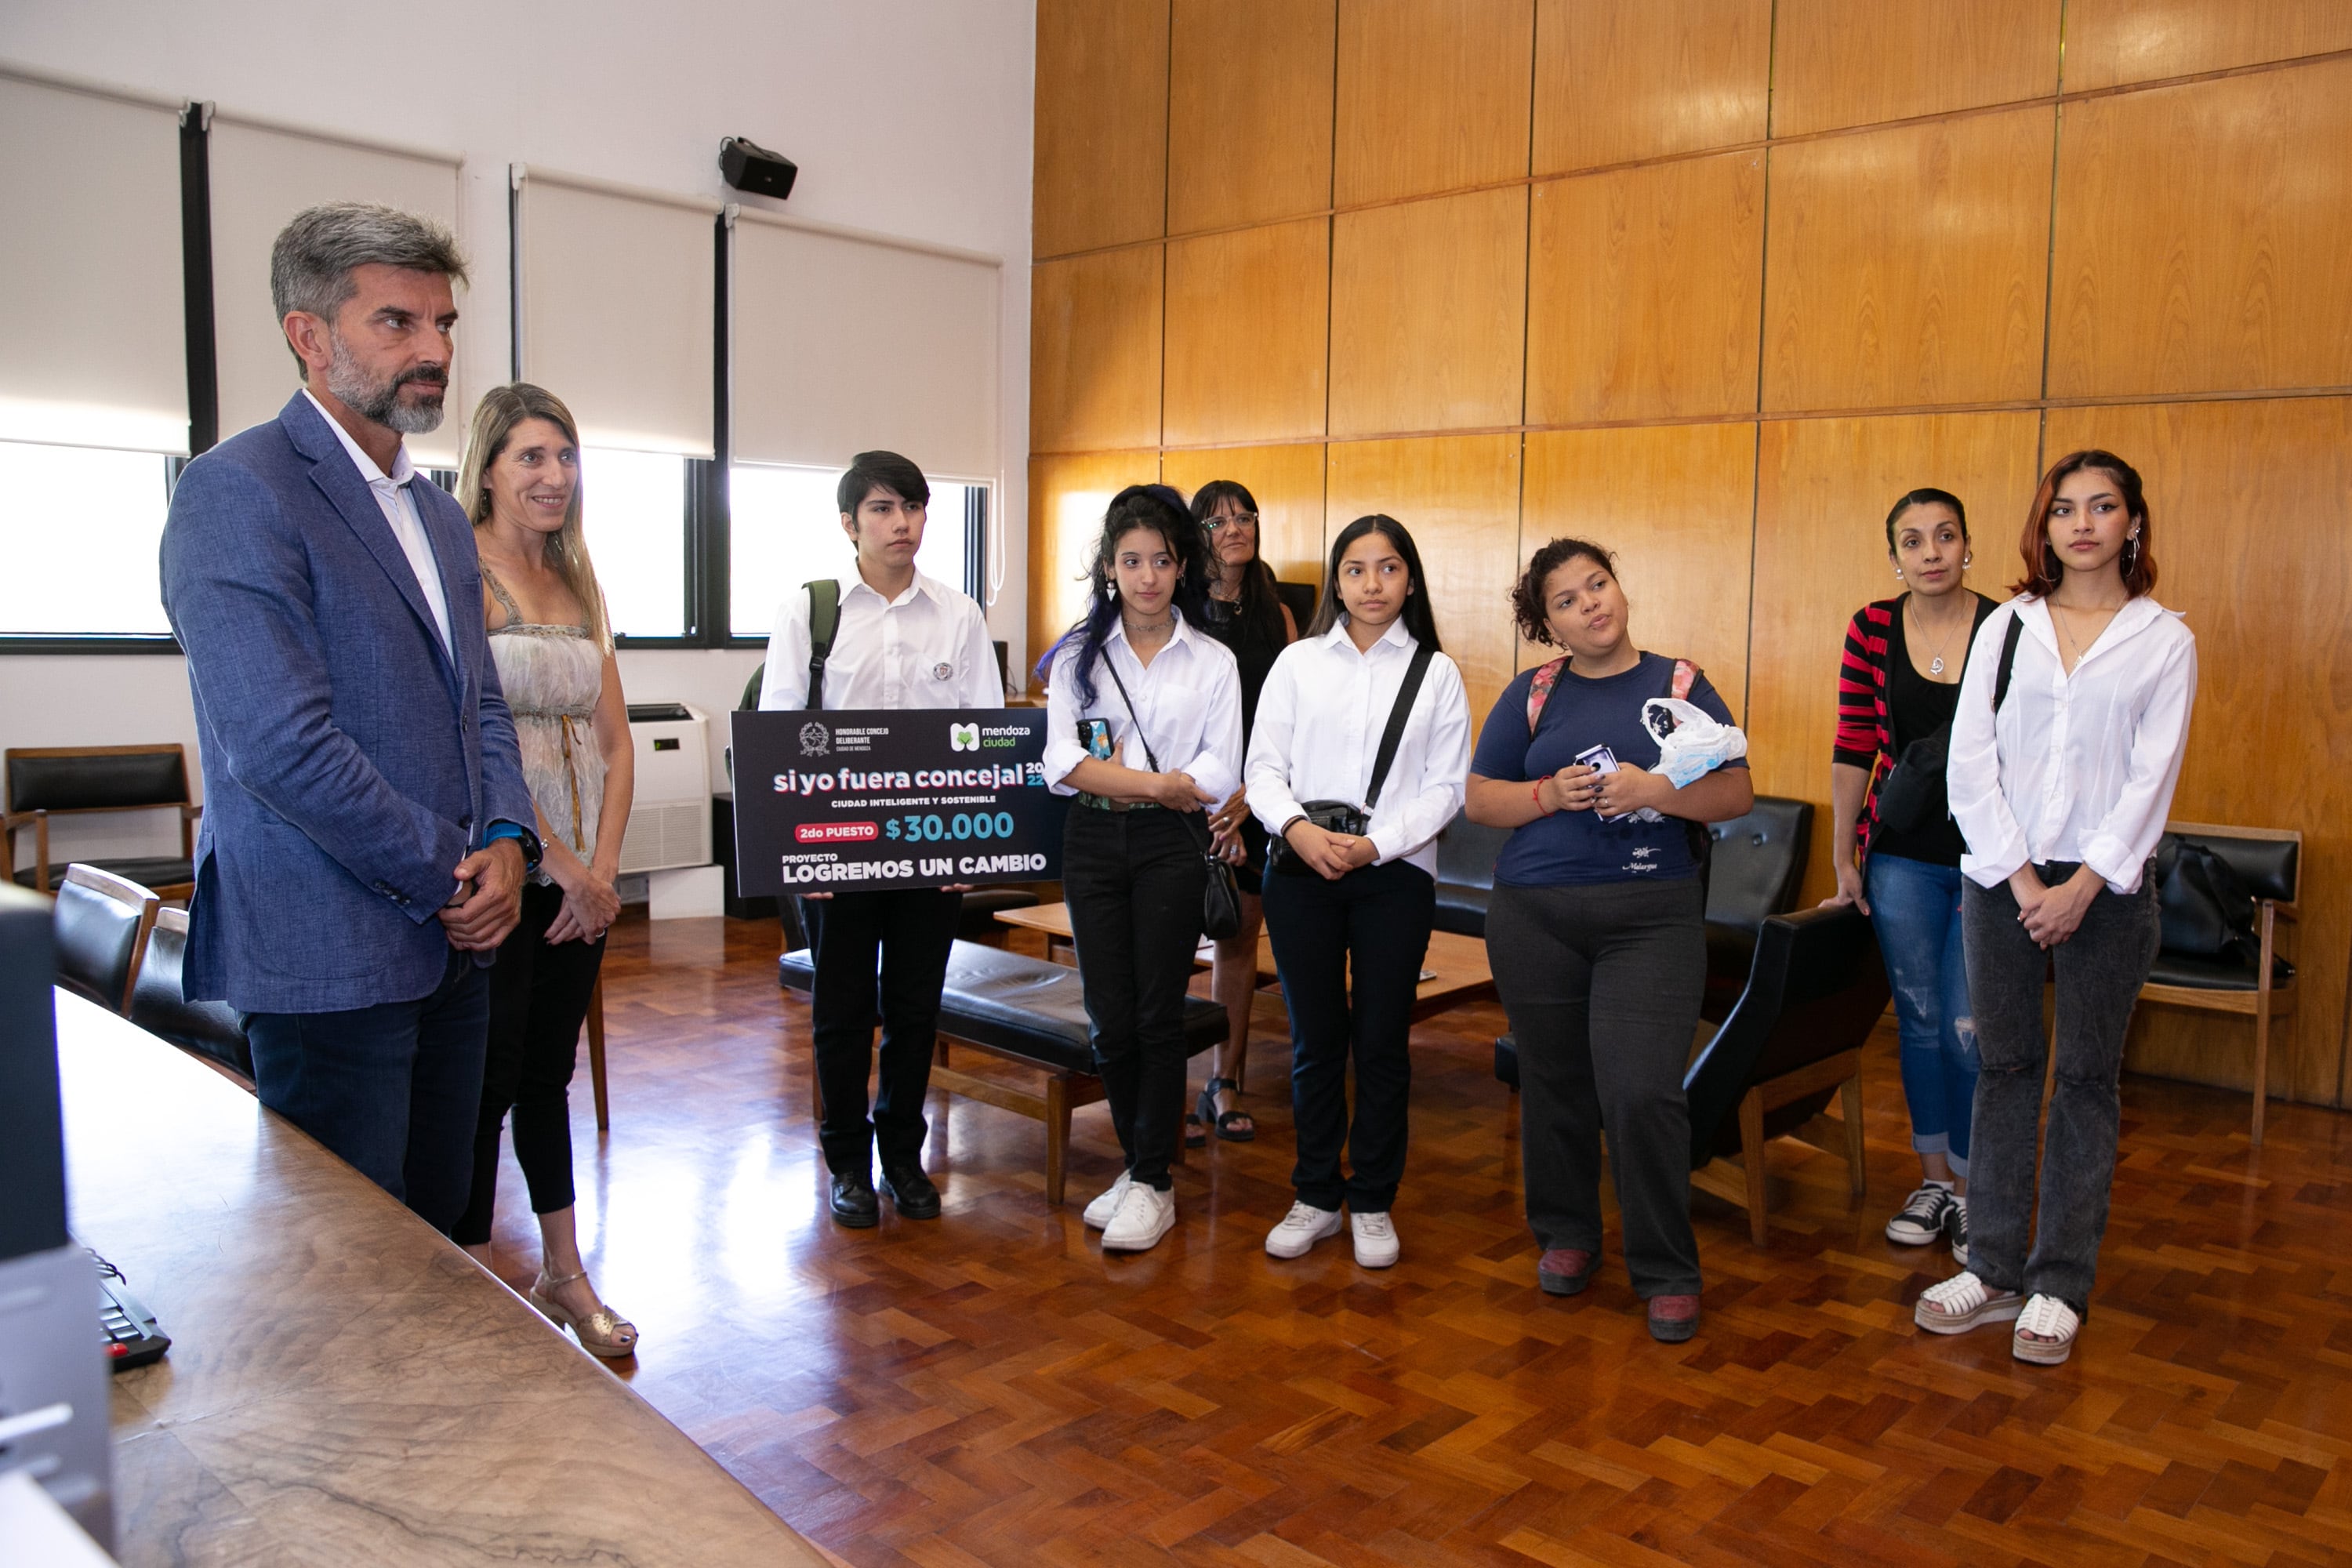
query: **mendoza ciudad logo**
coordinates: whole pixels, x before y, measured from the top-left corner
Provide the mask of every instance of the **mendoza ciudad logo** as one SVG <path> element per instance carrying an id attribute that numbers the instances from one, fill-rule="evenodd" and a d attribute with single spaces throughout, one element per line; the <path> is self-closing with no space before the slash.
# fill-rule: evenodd
<path id="1" fill-rule="evenodd" d="M 977 723 L 951 723 L 950 727 L 950 738 L 951 749 L 959 752 L 978 751 L 981 744 L 980 731 Z"/>

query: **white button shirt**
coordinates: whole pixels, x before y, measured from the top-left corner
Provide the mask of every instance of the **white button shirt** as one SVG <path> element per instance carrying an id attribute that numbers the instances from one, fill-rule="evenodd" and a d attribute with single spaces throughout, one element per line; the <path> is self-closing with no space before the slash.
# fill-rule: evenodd
<path id="1" fill-rule="evenodd" d="M 839 578 L 839 618 L 824 679 L 823 704 L 827 709 L 1001 708 L 1004 702 L 1002 682 L 982 610 L 969 595 L 919 573 L 907 590 L 887 601 L 853 568 Z M 806 706 L 810 655 L 809 592 L 797 585 L 782 600 L 770 641 L 759 707 L 764 710 L 799 710 Z"/>
<path id="2" fill-rule="evenodd" d="M 437 627 L 445 652 L 453 658 L 448 608 L 436 553 L 407 486 L 418 476 L 403 443 L 396 452 L 392 471 L 388 476 L 305 387 L 304 392 L 350 456 L 363 481 L 367 484 L 410 565 Z"/>
<path id="3" fill-rule="evenodd" d="M 1357 651 L 1344 618 L 1326 635 L 1292 644 L 1278 657 L 1261 690 L 1245 771 L 1251 810 L 1274 835 L 1310 800 L 1343 800 L 1360 806 L 1368 794 L 1381 741 L 1416 647 L 1400 616 L 1366 653 Z M 1368 829 L 1381 864 L 1402 858 L 1435 877 L 1436 837 L 1463 806 L 1471 752 L 1466 692 L 1456 665 L 1442 652 L 1433 654 L 1404 728 Z"/>
<path id="4" fill-rule="evenodd" d="M 1094 670 L 1096 700 L 1081 706 L 1075 671 L 1078 647 L 1075 637 L 1055 654 L 1048 672 L 1048 723 L 1043 762 L 1050 788 L 1066 796 L 1078 791 L 1062 781 L 1089 754 L 1076 738 L 1080 719 L 1106 719 L 1123 765 L 1141 772 L 1151 768 L 1145 740 L 1162 771 L 1184 773 L 1223 803 L 1240 786 L 1243 743 L 1240 682 L 1234 656 L 1224 646 L 1189 626 L 1179 611 L 1171 636 L 1145 668 L 1128 643 L 1123 622 L 1115 618 Z M 1114 665 L 1134 706 L 1133 718 L 1110 671 Z"/>
<path id="5" fill-rule="evenodd" d="M 1981 887 L 1997 887 L 2023 865 L 2060 861 L 2089 865 L 2118 896 L 2135 894 L 2167 820 L 2185 750 L 2198 677 L 2194 638 L 2179 616 L 2143 595 L 2127 602 L 2066 674 L 2047 605 L 2022 595 L 1991 613 L 1977 633 L 1959 693 L 1949 744 L 1947 782 L 1952 814 L 1968 843 L 1960 868 Z M 2023 622 L 2007 700 L 1997 715 L 1991 707 L 2001 647 L 2012 619 Z"/>

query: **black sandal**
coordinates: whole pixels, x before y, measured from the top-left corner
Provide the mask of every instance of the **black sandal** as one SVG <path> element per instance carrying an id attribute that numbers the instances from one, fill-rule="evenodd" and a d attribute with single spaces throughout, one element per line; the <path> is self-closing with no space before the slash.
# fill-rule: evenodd
<path id="1" fill-rule="evenodd" d="M 1183 1117 L 1183 1144 L 1188 1149 L 1202 1148 L 1207 1141 L 1207 1134 L 1203 1125 L 1196 1112 L 1188 1110 Z"/>
<path id="2" fill-rule="evenodd" d="M 1229 1078 L 1211 1077 L 1201 1094 L 1193 1114 L 1188 1118 L 1188 1126 L 1195 1122 L 1213 1123 L 1217 1136 L 1223 1141 L 1241 1142 L 1253 1142 L 1255 1136 L 1254 1119 L 1238 1108 L 1219 1113 L 1215 1109 L 1214 1097 L 1220 1087 L 1238 1092 L 1238 1082 Z M 1253 1124 L 1236 1130 L 1238 1123 L 1245 1121 Z"/>

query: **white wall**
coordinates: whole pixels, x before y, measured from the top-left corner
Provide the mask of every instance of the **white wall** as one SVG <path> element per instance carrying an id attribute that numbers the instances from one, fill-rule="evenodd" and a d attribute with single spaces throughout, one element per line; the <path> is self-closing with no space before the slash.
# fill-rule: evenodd
<path id="1" fill-rule="evenodd" d="M 318 5 L 317 0 L 42 0 L 0 6 L 0 57 L 24 65 L 218 104 L 226 110 L 464 153 L 467 161 L 461 232 L 476 277 L 458 328 L 464 384 L 477 389 L 507 380 L 509 347 L 507 167 L 517 161 L 988 252 L 1003 258 L 1000 462 L 995 520 L 1007 545 L 1003 588 L 989 619 L 1019 664 L 1025 647 L 1025 546 L 1034 17 L 1033 0 L 679 0 L 656 9 L 618 0 L 514 0 L 492 5 L 420 0 L 397 7 Z M 0 657 L 0 745 L 195 740 L 183 661 L 175 657 Z M 680 699 L 722 712 L 730 708 L 756 652 L 638 652 L 622 656 L 623 680 L 633 700 Z M 716 169 L 719 142 L 731 133 L 780 151 L 801 166 L 793 198 L 782 205 L 727 191 Z M 55 843 L 70 856 L 170 841 L 160 817 L 152 835 L 59 827 Z M 142 561 L 123 567 L 145 587 L 156 568 Z M 616 352 L 625 352 L 625 323 L 615 322 Z"/>

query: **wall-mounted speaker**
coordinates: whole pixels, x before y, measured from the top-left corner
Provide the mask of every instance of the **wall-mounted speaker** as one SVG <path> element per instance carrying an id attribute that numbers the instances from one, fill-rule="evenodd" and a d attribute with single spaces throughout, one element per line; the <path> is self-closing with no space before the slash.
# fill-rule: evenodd
<path id="1" fill-rule="evenodd" d="M 740 137 L 729 137 L 722 141 L 719 162 L 727 184 L 740 191 L 784 199 L 789 197 L 797 175 L 797 165 L 788 159 Z"/>

